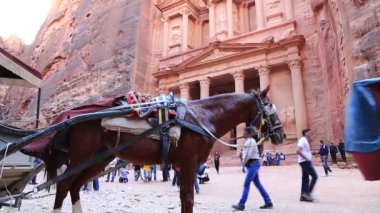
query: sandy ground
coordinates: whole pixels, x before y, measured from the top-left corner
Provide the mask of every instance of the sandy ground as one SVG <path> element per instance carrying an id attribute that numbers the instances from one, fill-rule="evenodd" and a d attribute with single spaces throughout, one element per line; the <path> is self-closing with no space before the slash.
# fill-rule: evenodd
<path id="1" fill-rule="evenodd" d="M 264 203 L 256 188 L 252 184 L 250 195 L 246 204 L 246 212 L 341 212 L 380 212 L 380 182 L 365 182 L 358 169 L 344 170 L 333 167 L 333 176 L 324 177 L 322 167 L 316 167 L 319 177 L 314 194 L 316 201 L 312 203 L 299 202 L 299 197 L 301 181 L 301 172 L 298 164 L 289 166 L 269 167 L 261 167 L 260 174 L 261 181 L 269 193 L 274 203 L 274 208 L 270 210 L 260 210 L 259 206 Z M 180 212 L 180 202 L 178 189 L 167 182 L 155 181 L 147 183 L 131 181 L 125 184 L 105 182 L 105 178 L 100 178 L 100 191 L 81 192 L 81 201 L 84 212 Z M 239 167 L 222 167 L 219 175 L 210 167 L 210 182 L 201 185 L 200 193 L 195 196 L 194 212 L 233 212 L 231 205 L 237 202 L 240 198 L 244 176 Z M 55 196 L 48 197 L 23 201 L 20 212 L 51 212 Z M 66 197 L 62 212 L 72 212 L 70 198 Z M 33 196 L 45 195 L 47 192 L 41 192 Z M 162 173 L 157 173 L 160 181 Z M 132 176 L 134 171 L 130 171 L 130 180 Z M 43 176 L 38 176 L 40 183 Z M 3 208 L 0 212 L 8 211 Z"/>

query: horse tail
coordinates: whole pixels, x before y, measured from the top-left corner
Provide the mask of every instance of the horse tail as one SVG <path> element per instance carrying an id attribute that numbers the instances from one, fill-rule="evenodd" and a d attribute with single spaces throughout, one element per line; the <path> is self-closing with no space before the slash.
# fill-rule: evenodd
<path id="1" fill-rule="evenodd" d="M 47 177 L 47 181 L 51 180 L 52 179 L 57 176 L 57 169 L 61 167 L 64 164 L 68 164 L 69 160 L 68 154 L 62 151 L 55 149 L 53 143 L 52 138 L 48 137 L 38 139 L 29 144 L 21 149 L 19 150 L 23 153 L 27 155 L 41 159 L 45 164 L 45 176 Z"/>
<path id="2" fill-rule="evenodd" d="M 46 166 L 45 171 L 45 175 L 47 179 L 47 181 L 51 180 L 56 177 L 57 177 L 58 173 L 57 170 L 64 165 L 68 166 L 69 164 L 69 160 L 68 153 L 59 150 L 53 149 L 52 149 L 51 153 L 45 158 L 48 160 L 44 161 Z M 48 187 L 48 190 L 50 190 L 50 187 Z"/>

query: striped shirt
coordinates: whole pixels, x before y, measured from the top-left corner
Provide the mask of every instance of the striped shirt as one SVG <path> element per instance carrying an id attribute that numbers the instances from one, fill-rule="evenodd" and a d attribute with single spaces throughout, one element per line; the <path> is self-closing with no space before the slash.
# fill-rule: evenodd
<path id="1" fill-rule="evenodd" d="M 248 160 L 253 159 L 259 159 L 259 152 L 257 144 L 255 139 L 251 137 L 248 137 L 245 142 L 244 146 L 243 155 L 243 162 L 244 164 L 247 163 Z"/>

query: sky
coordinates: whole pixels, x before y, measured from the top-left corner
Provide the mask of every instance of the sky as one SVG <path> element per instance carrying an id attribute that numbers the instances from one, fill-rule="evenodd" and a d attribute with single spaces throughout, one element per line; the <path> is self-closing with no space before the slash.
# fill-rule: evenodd
<path id="1" fill-rule="evenodd" d="M 45 20 L 50 11 L 51 7 L 52 0 L 0 0 L 0 36 L 4 38 L 8 37 L 13 34 L 17 36 L 27 44 L 31 44 L 34 40 L 41 26 Z"/>

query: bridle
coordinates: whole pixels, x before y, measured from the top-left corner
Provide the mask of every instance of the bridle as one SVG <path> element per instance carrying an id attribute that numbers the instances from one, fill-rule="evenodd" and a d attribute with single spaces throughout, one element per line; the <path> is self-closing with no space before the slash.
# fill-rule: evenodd
<path id="1" fill-rule="evenodd" d="M 251 93 L 252 96 L 254 100 L 259 111 L 258 115 L 257 115 L 254 120 L 248 125 L 252 125 L 253 122 L 259 118 L 260 115 L 260 125 L 258 134 L 259 138 L 260 136 L 258 144 L 263 142 L 265 141 L 270 137 L 276 135 L 275 130 L 282 127 L 282 125 L 276 114 L 277 113 L 269 114 L 267 109 L 265 108 L 268 104 L 275 106 L 271 103 L 264 103 L 259 92 L 253 91 L 255 92 Z M 177 102 L 178 105 L 182 105 L 189 114 L 197 123 L 201 128 L 205 131 L 215 140 L 227 146 L 235 148 L 239 148 L 237 144 L 230 144 L 216 137 L 199 119 L 187 106 L 186 104 L 181 102 Z M 266 133 L 261 132 L 263 127 L 266 122 L 268 126 Z"/>
<path id="2" fill-rule="evenodd" d="M 280 128 L 282 128 L 282 124 L 278 117 L 276 113 L 276 109 L 275 105 L 269 102 L 264 102 L 262 98 L 261 97 L 261 93 L 256 91 L 255 91 L 251 93 L 255 102 L 256 106 L 259 111 L 259 112 L 250 124 L 252 126 L 256 126 L 257 122 L 260 122 L 258 127 L 257 130 L 257 134 L 259 138 L 262 137 L 266 139 L 272 136 L 276 136 L 276 135 L 275 131 Z M 267 128 L 265 132 L 263 132 L 263 125 L 264 127 L 266 123 L 267 127 Z M 270 99 L 266 97 L 267 101 L 268 100 Z"/>

